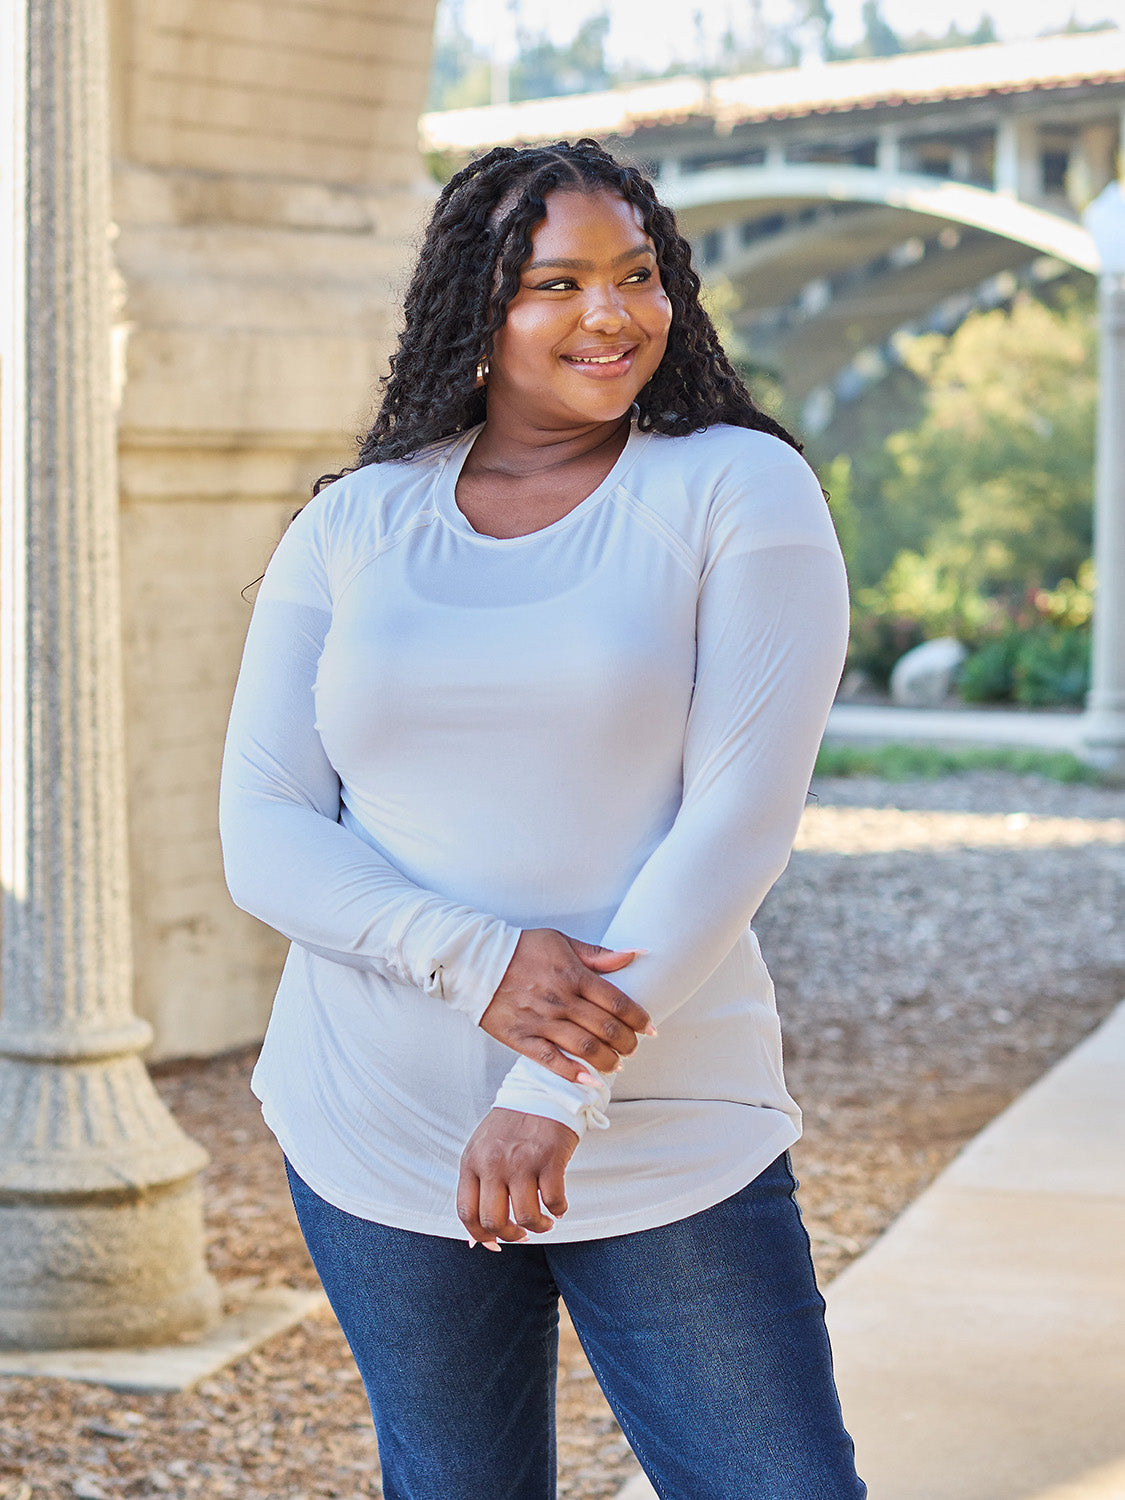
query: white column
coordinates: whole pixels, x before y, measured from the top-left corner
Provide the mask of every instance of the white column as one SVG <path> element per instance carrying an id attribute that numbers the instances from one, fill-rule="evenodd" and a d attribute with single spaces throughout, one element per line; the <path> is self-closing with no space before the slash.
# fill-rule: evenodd
<path id="1" fill-rule="evenodd" d="M 737 260 L 742 250 L 741 223 L 727 223 L 720 228 L 719 254 L 715 268 L 721 272 Z"/>
<path id="2" fill-rule="evenodd" d="M 1073 207 L 1081 211 L 1094 199 L 1115 176 L 1114 160 L 1118 143 L 1118 132 L 1113 124 L 1099 123 L 1082 128 L 1071 150 L 1066 175 L 1066 191 Z"/>
<path id="3" fill-rule="evenodd" d="M 150 1031 L 133 1013 L 124 781 L 115 440 L 110 386 L 109 171 L 105 0 L 20 0 L 5 7 L 1 95 L 11 109 L 10 157 L 2 166 L 9 280 L 0 297 L 4 307 L 0 641 L 0 870 L 3 887 L 3 1012 L 0 1018 L 0 1344 L 23 1349 L 164 1341 L 204 1326 L 217 1311 L 217 1288 L 204 1268 L 199 1171 L 207 1159 L 163 1107 L 139 1058 Z"/>
<path id="4" fill-rule="evenodd" d="M 1042 195 L 1042 170 L 1039 150 L 1038 131 L 1034 120 L 1025 117 L 1008 115 L 999 120 L 996 131 L 994 163 L 994 189 L 997 193 L 1024 201 L 1037 201 Z"/>
<path id="5" fill-rule="evenodd" d="M 901 170 L 901 138 L 899 130 L 893 126 L 884 126 L 878 132 L 876 144 L 876 169 L 894 174 Z"/>
<path id="6" fill-rule="evenodd" d="M 971 182 L 973 174 L 973 163 L 971 150 L 964 146 L 956 146 L 951 153 L 950 162 L 950 175 L 954 180 L 962 182 Z"/>
<path id="7" fill-rule="evenodd" d="M 1118 781 L 1125 780 L 1125 194 L 1115 181 L 1093 202 L 1085 217 L 1096 242 L 1103 267 L 1099 282 L 1099 404 L 1096 447 L 1094 549 L 1096 579 L 1091 686 L 1083 728 L 1083 738 L 1088 758 Z"/>

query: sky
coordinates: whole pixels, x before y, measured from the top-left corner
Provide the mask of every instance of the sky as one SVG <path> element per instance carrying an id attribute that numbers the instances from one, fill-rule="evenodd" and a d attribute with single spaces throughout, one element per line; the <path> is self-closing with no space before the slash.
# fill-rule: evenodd
<path id="1" fill-rule="evenodd" d="M 534 32 L 544 31 L 558 42 L 568 41 L 584 17 L 607 8 L 612 19 L 607 48 L 614 63 L 638 63 L 658 71 L 677 59 L 697 55 L 697 11 L 707 38 L 713 41 L 731 26 L 739 35 L 753 7 L 750 0 L 566 0 L 517 0 L 522 26 Z M 1110 20 L 1125 28 L 1125 0 L 924 0 L 881 0 L 883 16 L 897 31 L 943 33 L 951 21 L 966 29 L 975 26 L 985 11 L 992 17 L 1000 40 L 1019 40 L 1065 25 L 1072 13 L 1082 23 Z M 485 48 L 497 40 L 503 49 L 511 0 L 462 0 L 464 19 L 470 34 Z M 845 45 L 861 36 L 861 0 L 831 0 L 835 40 Z M 791 15 L 791 0 L 759 0 L 766 23 L 783 24 Z"/>

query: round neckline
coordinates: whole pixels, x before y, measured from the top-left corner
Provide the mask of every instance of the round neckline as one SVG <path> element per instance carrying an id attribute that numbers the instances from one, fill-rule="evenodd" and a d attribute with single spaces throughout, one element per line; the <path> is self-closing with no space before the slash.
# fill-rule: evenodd
<path id="1" fill-rule="evenodd" d="M 601 483 L 586 497 L 565 514 L 545 527 L 513 537 L 496 537 L 475 530 L 457 504 L 455 490 L 457 481 L 471 449 L 484 427 L 482 423 L 461 435 L 451 447 L 435 478 L 434 493 L 435 508 L 443 520 L 461 535 L 481 544 L 499 548 L 514 547 L 552 536 L 579 519 L 599 504 L 620 482 L 651 434 L 638 429 L 635 421 L 631 421 L 629 433 L 621 452 Z"/>

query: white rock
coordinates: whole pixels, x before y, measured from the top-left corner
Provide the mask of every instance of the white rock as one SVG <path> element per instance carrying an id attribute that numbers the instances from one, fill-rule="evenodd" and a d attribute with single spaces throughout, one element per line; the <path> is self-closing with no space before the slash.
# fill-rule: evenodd
<path id="1" fill-rule="evenodd" d="M 912 707 L 938 707 L 950 696 L 956 672 L 968 655 L 965 647 L 954 638 L 940 638 L 925 642 L 904 654 L 896 663 L 891 674 L 890 687 L 893 702 Z"/>

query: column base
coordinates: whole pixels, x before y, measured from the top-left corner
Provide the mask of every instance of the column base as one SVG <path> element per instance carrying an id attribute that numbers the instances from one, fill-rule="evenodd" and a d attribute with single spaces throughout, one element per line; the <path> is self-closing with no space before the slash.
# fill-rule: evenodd
<path id="1" fill-rule="evenodd" d="M 219 1287 L 206 1269 L 202 1255 L 201 1196 L 198 1179 L 190 1179 L 123 1199 L 101 1197 L 0 1201 L 0 1348 L 41 1350 L 92 1346 L 107 1347 L 162 1344 L 200 1333 L 219 1318 Z"/>
<path id="2" fill-rule="evenodd" d="M 1125 712 L 1115 710 L 1093 709 L 1084 714 L 1080 729 L 1080 756 L 1087 763 L 1099 771 L 1113 785 L 1125 785 Z"/>

